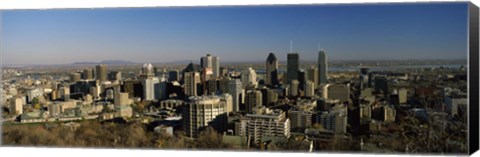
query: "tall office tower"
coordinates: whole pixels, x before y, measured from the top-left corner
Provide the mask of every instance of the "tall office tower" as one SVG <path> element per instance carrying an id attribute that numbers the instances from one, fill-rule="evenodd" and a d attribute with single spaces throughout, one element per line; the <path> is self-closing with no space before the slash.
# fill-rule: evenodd
<path id="1" fill-rule="evenodd" d="M 277 137 L 288 138 L 291 136 L 290 129 L 290 125 L 291 127 L 290 121 L 286 116 L 285 112 L 281 110 L 272 110 L 268 108 L 262 107 L 264 108 L 257 109 L 257 111 L 252 114 L 246 114 L 245 118 L 240 120 L 236 125 L 236 129 L 237 135 L 249 138 L 252 142 L 256 144 L 260 144 L 262 137 Z"/>
<path id="2" fill-rule="evenodd" d="M 73 73 L 71 74 L 70 75 L 70 82 L 77 82 L 81 80 L 81 76 L 80 73 Z"/>
<path id="3" fill-rule="evenodd" d="M 375 76 L 374 82 L 375 90 L 375 91 L 380 92 L 381 92 L 385 95 L 388 95 L 389 94 L 388 89 L 388 84 L 386 76 Z"/>
<path id="4" fill-rule="evenodd" d="M 99 82 L 103 82 L 107 81 L 107 72 L 106 65 L 102 64 L 98 65 L 96 67 L 96 80 L 101 81 Z"/>
<path id="5" fill-rule="evenodd" d="M 158 83 L 154 85 L 154 94 L 155 98 L 153 99 L 159 100 L 163 100 L 168 98 L 167 91 L 167 83 L 165 78 L 160 78 Z"/>
<path id="6" fill-rule="evenodd" d="M 292 80 L 290 84 L 290 90 L 289 92 L 291 97 L 297 97 L 299 94 L 299 81 L 295 80 Z"/>
<path id="7" fill-rule="evenodd" d="M 122 80 L 122 76 L 120 71 L 111 71 L 113 72 L 109 72 L 108 75 L 108 80 L 113 81 L 118 81 Z"/>
<path id="8" fill-rule="evenodd" d="M 279 85 L 278 84 L 278 61 L 275 55 L 276 54 L 270 53 L 269 54 L 266 60 L 266 75 L 265 84 L 271 86 Z"/>
<path id="9" fill-rule="evenodd" d="M 320 84 L 324 84 L 327 83 L 328 76 L 327 75 L 328 71 L 327 58 L 326 52 L 323 50 L 322 49 L 319 53 L 318 60 L 318 66 L 319 78 L 319 82 Z"/>
<path id="10" fill-rule="evenodd" d="M 370 72 L 368 75 L 368 87 L 370 88 L 374 88 L 374 81 L 375 73 L 374 72 Z"/>
<path id="11" fill-rule="evenodd" d="M 155 75 L 155 69 L 152 65 L 151 63 L 146 63 L 142 66 L 141 73 L 140 77 L 144 79 L 154 77 Z"/>
<path id="12" fill-rule="evenodd" d="M 310 97 L 310 98 L 315 96 L 315 85 L 312 81 L 308 80 L 305 84 L 305 95 L 306 97 Z"/>
<path id="13" fill-rule="evenodd" d="M 299 69 L 298 74 L 298 80 L 300 85 L 299 88 L 300 90 L 304 90 L 304 88 L 307 78 L 305 71 L 303 69 Z"/>
<path id="14" fill-rule="evenodd" d="M 319 88 L 319 81 L 318 68 L 314 66 L 313 66 L 308 70 L 307 74 L 308 72 L 308 80 L 312 81 L 314 84 L 314 88 L 317 89 Z"/>
<path id="15" fill-rule="evenodd" d="M 256 90 L 250 90 L 246 92 L 245 100 L 246 112 L 249 113 L 253 113 L 253 109 L 256 107 L 258 107 L 262 106 L 262 93 L 260 91 Z"/>
<path id="16" fill-rule="evenodd" d="M 170 72 L 169 70 L 168 77 L 168 81 L 171 82 L 175 81 L 179 81 L 179 71 L 177 70 L 171 70 Z"/>
<path id="17" fill-rule="evenodd" d="M 351 99 L 349 99 L 350 93 L 350 84 L 334 84 L 329 86 L 328 87 L 328 99 L 337 99 L 341 101 L 339 102 L 347 102 Z"/>
<path id="18" fill-rule="evenodd" d="M 220 60 L 218 56 L 213 56 L 212 59 L 212 66 L 213 74 L 214 78 L 216 78 L 220 77 L 220 65 L 219 60 Z"/>
<path id="19" fill-rule="evenodd" d="M 227 109 L 226 102 L 222 101 L 221 97 L 213 96 L 193 96 L 184 104 L 183 119 L 183 123 L 186 136 L 193 138 L 197 138 L 203 128 L 210 126 L 214 128 L 217 132 L 221 132 L 226 129 L 227 121 Z"/>
<path id="20" fill-rule="evenodd" d="M 399 103 L 402 104 L 407 103 L 407 95 L 408 97 L 407 93 L 407 89 L 403 88 L 402 88 L 398 90 Z"/>
<path id="21" fill-rule="evenodd" d="M 243 70 L 241 74 L 242 86 L 244 89 L 247 86 L 251 85 L 255 86 L 259 84 L 257 82 L 256 78 L 257 80 L 257 75 L 254 69 L 250 67 L 247 69 Z"/>
<path id="22" fill-rule="evenodd" d="M 231 96 L 232 94 L 233 104 L 233 112 L 237 112 L 240 111 L 240 106 L 243 102 L 244 93 L 243 90 L 241 81 L 238 79 L 231 79 L 233 80 L 229 80 L 228 85 L 228 92 Z"/>
<path id="23" fill-rule="evenodd" d="M 216 78 L 220 76 L 220 70 L 219 57 L 215 56 L 211 56 L 211 54 L 207 54 L 206 56 L 202 57 L 201 58 L 201 68 L 203 69 L 207 68 L 211 68 L 213 73 L 213 77 Z"/>
<path id="24" fill-rule="evenodd" d="M 87 69 L 84 69 L 83 73 L 82 74 L 82 79 L 86 80 L 90 80 L 94 79 L 94 74 L 93 69 L 89 69 L 91 68 Z"/>
<path id="25" fill-rule="evenodd" d="M 116 106 L 125 106 L 129 105 L 129 97 L 128 93 L 115 93 L 114 104 Z"/>
<path id="26" fill-rule="evenodd" d="M 360 71 L 360 77 L 359 75 L 360 82 L 359 80 L 360 84 L 359 82 L 360 88 L 358 89 L 362 90 L 369 87 L 369 83 L 367 82 L 371 82 L 369 80 L 369 69 L 367 68 L 361 68 Z"/>
<path id="27" fill-rule="evenodd" d="M 198 85 L 201 81 L 200 78 L 200 74 L 197 72 L 187 72 L 186 71 L 184 81 L 185 79 L 184 86 L 184 90 L 186 95 L 189 96 L 197 96 L 197 83 Z"/>
<path id="28" fill-rule="evenodd" d="M 298 80 L 299 62 L 299 54 L 297 53 L 288 53 L 287 56 L 287 77 L 286 81 L 289 83 L 293 80 Z"/>
<path id="29" fill-rule="evenodd" d="M 155 77 L 149 77 L 151 78 L 147 78 L 143 79 L 143 83 L 142 81 L 144 92 L 144 100 L 151 101 L 155 99 L 155 85 L 159 83 L 159 79 Z"/>

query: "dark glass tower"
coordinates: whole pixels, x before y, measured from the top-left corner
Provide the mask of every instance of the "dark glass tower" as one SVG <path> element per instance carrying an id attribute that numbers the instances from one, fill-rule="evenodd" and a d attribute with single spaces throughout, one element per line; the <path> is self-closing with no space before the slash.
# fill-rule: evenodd
<path id="1" fill-rule="evenodd" d="M 266 85 L 273 86 L 278 85 L 278 65 L 278 61 L 275 55 L 276 54 L 270 53 L 269 54 L 266 60 L 266 76 L 265 83 Z"/>

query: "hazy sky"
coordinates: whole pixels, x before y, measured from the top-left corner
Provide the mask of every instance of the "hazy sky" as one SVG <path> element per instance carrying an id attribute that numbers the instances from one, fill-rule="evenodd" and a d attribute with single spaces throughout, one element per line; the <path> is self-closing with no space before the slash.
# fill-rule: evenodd
<path id="1" fill-rule="evenodd" d="M 372 59 L 452 59 L 467 58 L 467 3 L 456 3 L 339 5 L 294 6 L 263 6 L 215 7 L 136 8 L 31 10 L 11 10 L 2 12 L 2 64 L 60 64 L 81 61 L 123 60 L 138 62 L 167 62 L 181 60 L 197 60 L 207 52 L 220 57 L 222 61 L 264 61 L 269 52 L 274 52 L 280 60 L 286 60 L 286 55 L 290 50 L 290 40 L 293 40 L 293 51 L 299 52 L 301 60 L 316 60 L 318 53 L 318 45 L 327 51 L 329 60 Z"/>

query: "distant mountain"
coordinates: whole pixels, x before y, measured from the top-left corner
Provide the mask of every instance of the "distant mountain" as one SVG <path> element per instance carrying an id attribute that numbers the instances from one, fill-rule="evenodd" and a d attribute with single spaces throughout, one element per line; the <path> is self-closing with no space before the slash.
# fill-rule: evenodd
<path id="1" fill-rule="evenodd" d="M 200 64 L 199 61 L 195 60 L 180 60 L 176 61 L 166 62 L 164 63 L 171 64 L 188 64 L 192 62 L 195 64 Z"/>
<path id="2" fill-rule="evenodd" d="M 75 62 L 71 64 L 82 65 L 95 64 L 99 64 L 96 62 Z"/>
<path id="3" fill-rule="evenodd" d="M 84 65 L 99 64 L 110 64 L 108 65 L 117 64 L 137 64 L 134 62 L 122 60 L 103 60 L 105 61 L 97 62 L 75 62 L 71 64 L 80 65 Z"/>
<path id="4" fill-rule="evenodd" d="M 135 64 L 135 62 L 128 61 L 122 60 L 105 60 L 99 63 L 102 64 Z"/>

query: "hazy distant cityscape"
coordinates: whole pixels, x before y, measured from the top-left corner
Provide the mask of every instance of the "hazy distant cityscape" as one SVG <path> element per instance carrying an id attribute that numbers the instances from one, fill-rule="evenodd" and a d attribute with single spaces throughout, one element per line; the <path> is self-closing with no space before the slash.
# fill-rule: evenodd
<path id="1" fill-rule="evenodd" d="M 467 2 L 457 3 L 333 5 L 171 8 L 132 8 L 76 10 L 34 10 L 2 11 L 1 104 L 1 145 L 13 146 L 83 147 L 94 148 L 122 148 L 263 151 L 403 153 L 467 154 L 467 111 L 468 105 L 467 84 Z"/>

